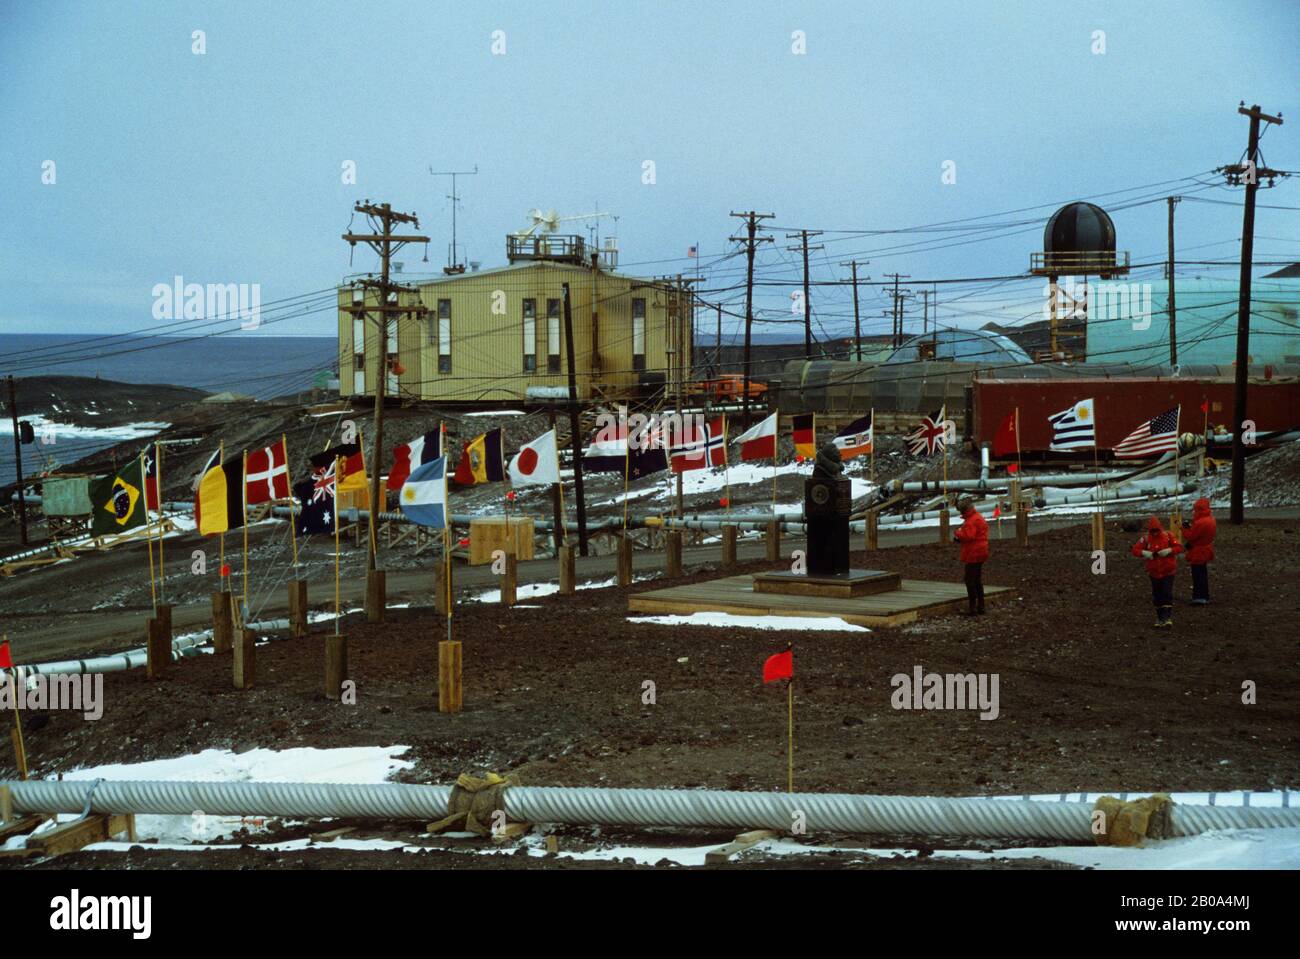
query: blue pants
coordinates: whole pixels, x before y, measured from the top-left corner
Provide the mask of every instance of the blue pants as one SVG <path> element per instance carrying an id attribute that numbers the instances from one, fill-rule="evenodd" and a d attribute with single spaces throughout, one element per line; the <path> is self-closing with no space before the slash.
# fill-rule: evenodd
<path id="1" fill-rule="evenodd" d="M 1172 615 L 1174 583 L 1175 576 L 1171 575 L 1166 577 L 1151 577 L 1152 597 L 1158 619 L 1162 621 Z"/>
<path id="2" fill-rule="evenodd" d="M 1192 591 L 1193 599 L 1209 600 L 1209 588 L 1208 565 L 1204 564 L 1189 565 L 1192 578 Z"/>

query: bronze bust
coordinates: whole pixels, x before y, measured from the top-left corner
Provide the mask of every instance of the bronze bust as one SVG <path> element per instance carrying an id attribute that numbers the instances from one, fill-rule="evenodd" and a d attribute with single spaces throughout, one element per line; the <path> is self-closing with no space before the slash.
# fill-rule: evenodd
<path id="1" fill-rule="evenodd" d="M 812 476 L 816 478 L 829 479 L 837 479 L 843 474 L 844 468 L 839 449 L 833 442 L 828 441 L 819 448 L 816 455 Z"/>

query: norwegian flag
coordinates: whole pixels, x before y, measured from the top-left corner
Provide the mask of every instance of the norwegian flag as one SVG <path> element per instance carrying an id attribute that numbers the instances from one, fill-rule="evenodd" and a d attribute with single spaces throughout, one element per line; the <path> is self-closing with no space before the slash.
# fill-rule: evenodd
<path id="1" fill-rule="evenodd" d="M 686 423 L 680 431 L 674 431 L 671 437 L 670 467 L 673 472 L 679 473 L 712 466 L 722 466 L 726 464 L 725 416 L 701 424 L 695 421 Z"/>
<path id="2" fill-rule="evenodd" d="M 246 502 L 251 505 L 288 498 L 290 493 L 285 443 L 283 439 L 273 445 L 248 454 L 245 475 Z"/>
<path id="3" fill-rule="evenodd" d="M 918 426 L 905 437 L 912 455 L 932 455 L 944 447 L 947 427 L 945 413 L 947 407 L 940 407 L 937 411 L 923 418 Z"/>

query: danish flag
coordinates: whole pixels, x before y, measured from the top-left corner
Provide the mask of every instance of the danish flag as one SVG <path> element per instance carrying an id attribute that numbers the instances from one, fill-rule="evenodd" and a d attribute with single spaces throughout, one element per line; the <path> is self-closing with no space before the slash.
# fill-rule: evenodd
<path id="1" fill-rule="evenodd" d="M 271 446 L 249 453 L 245 473 L 246 502 L 251 505 L 290 497 L 289 482 L 285 444 L 283 439 Z"/>

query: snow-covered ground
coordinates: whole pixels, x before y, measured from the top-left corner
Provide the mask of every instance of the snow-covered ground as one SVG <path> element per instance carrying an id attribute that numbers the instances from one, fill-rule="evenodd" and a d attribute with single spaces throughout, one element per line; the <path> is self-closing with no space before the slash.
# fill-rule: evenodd
<path id="1" fill-rule="evenodd" d="M 62 439 L 120 441 L 150 437 L 169 427 L 169 422 L 139 422 L 110 427 L 90 427 L 58 422 L 38 414 L 23 416 L 32 426 L 39 444 L 41 435 L 48 430 L 55 438 L 54 442 L 46 445 L 48 453 L 57 454 L 58 441 Z M 0 422 L 0 434 L 12 436 L 13 428 L 11 420 L 7 418 Z"/>
<path id="2" fill-rule="evenodd" d="M 822 618 L 785 616 L 741 615 L 716 612 L 697 612 L 689 615 L 630 616 L 626 619 L 632 623 L 647 623 L 674 626 L 710 626 L 735 629 L 739 628 L 776 630 L 859 632 L 871 632 L 865 627 L 850 624 L 837 617 Z"/>

